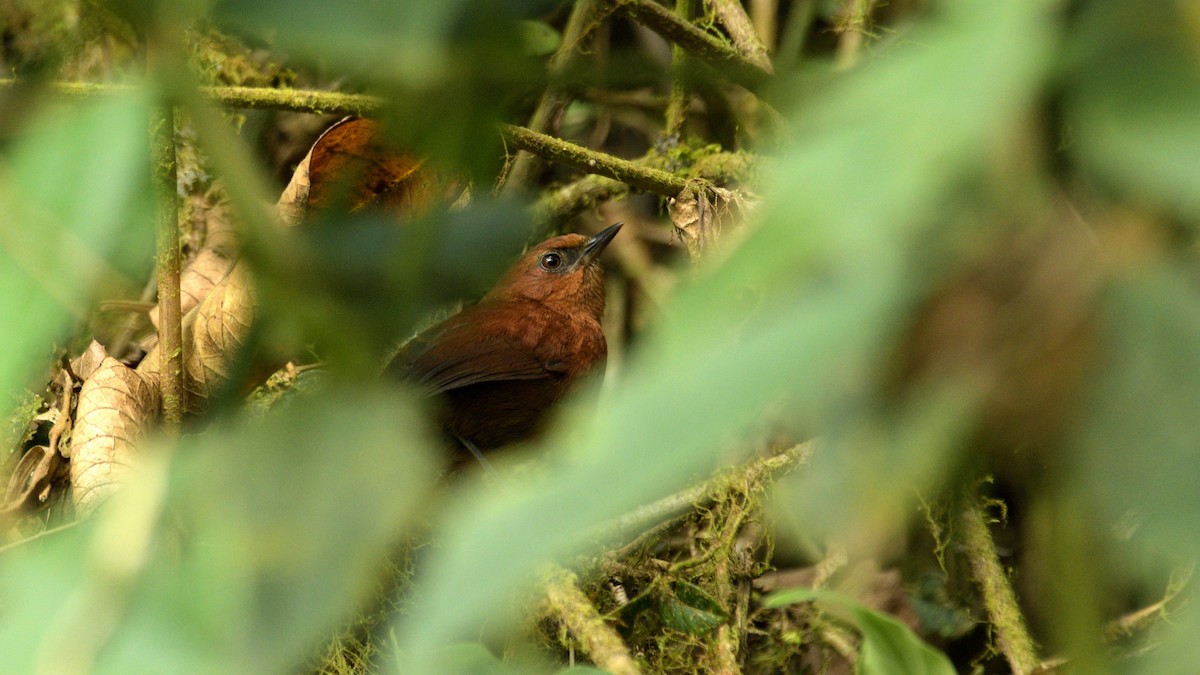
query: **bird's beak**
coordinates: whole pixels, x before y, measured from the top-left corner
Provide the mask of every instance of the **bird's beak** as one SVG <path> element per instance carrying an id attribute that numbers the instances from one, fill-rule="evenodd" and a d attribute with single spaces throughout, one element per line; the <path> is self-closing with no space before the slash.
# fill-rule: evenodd
<path id="1" fill-rule="evenodd" d="M 623 226 L 623 222 L 608 227 L 598 233 L 587 241 L 583 247 L 583 252 L 579 262 L 580 265 L 588 264 L 599 256 Z"/>

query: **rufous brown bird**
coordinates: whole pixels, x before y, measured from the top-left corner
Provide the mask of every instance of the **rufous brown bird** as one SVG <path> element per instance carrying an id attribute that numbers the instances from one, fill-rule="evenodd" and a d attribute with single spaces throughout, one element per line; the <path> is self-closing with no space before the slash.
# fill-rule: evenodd
<path id="1" fill-rule="evenodd" d="M 387 366 L 387 373 L 416 385 L 426 394 L 438 398 L 437 415 L 444 433 L 488 466 L 481 452 L 538 435 L 552 406 L 585 377 L 604 368 L 608 346 L 600 324 L 605 305 L 604 274 L 598 258 L 623 225 L 618 222 L 590 238 L 577 234 L 561 235 L 542 242 L 521 256 L 507 271 L 497 284 L 475 305 L 420 333 L 406 344 Z"/>

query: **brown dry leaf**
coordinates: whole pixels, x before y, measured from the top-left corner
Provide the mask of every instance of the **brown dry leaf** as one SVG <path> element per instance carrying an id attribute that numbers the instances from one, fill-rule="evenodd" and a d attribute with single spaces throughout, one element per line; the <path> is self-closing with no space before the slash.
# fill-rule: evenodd
<path id="1" fill-rule="evenodd" d="M 186 314 L 203 301 L 216 285 L 227 276 L 233 264 L 228 254 L 215 247 L 205 247 L 197 255 L 190 265 L 180 274 L 181 314 Z M 156 305 L 149 313 L 150 322 L 156 327 L 158 326 L 159 309 Z M 146 342 L 147 346 L 152 346 L 154 342 Z"/>
<path id="2" fill-rule="evenodd" d="M 740 220 L 748 203 L 745 195 L 733 190 L 711 186 L 694 188 L 688 187 L 668 202 L 668 211 L 677 235 L 687 249 L 692 260 L 696 261 L 708 251 L 721 237 L 724 228 L 736 219 Z"/>
<path id="3" fill-rule="evenodd" d="M 184 317 L 183 335 L 184 353 L 184 384 L 187 395 L 186 412 L 191 415 L 200 414 L 206 409 L 210 398 L 229 378 L 229 365 L 234 355 L 243 346 L 256 312 L 256 301 L 245 263 L 239 262 L 221 282 L 216 285 L 200 304 Z M 138 373 L 152 383 L 161 375 L 161 348 L 156 344 L 137 367 Z"/>
<path id="4" fill-rule="evenodd" d="M 440 199 L 451 202 L 464 190 L 458 180 L 445 180 L 427 167 L 424 160 L 382 147 L 377 122 L 358 118 L 345 118 L 335 124 L 319 137 L 308 154 L 298 167 L 277 203 L 278 218 L 287 226 L 298 225 L 308 213 L 327 207 L 344 197 L 351 212 L 370 206 L 377 206 L 388 212 L 400 215 L 411 215 L 421 212 Z"/>
<path id="5" fill-rule="evenodd" d="M 96 369 L 108 355 L 104 347 L 97 340 L 92 340 L 91 342 L 82 354 L 71 362 L 71 369 L 74 375 L 84 381 L 90 378 Z"/>
<path id="6" fill-rule="evenodd" d="M 5 494 L 3 505 L 0 505 L 0 516 L 15 514 L 27 507 L 45 502 L 49 497 L 52 481 L 61 461 L 60 453 L 46 446 L 38 445 L 30 448 L 22 457 L 12 472 Z"/>
<path id="7" fill-rule="evenodd" d="M 106 357 L 92 375 L 84 382 L 80 394 L 73 434 L 70 470 L 73 496 L 77 510 L 83 513 L 93 510 L 101 501 L 124 483 L 134 463 L 137 452 L 135 444 L 158 416 L 159 404 L 157 389 L 140 374 L 113 358 Z"/>
<path id="8" fill-rule="evenodd" d="M 245 263 L 237 263 L 223 281 L 219 283 L 198 307 L 190 330 L 186 330 L 184 338 L 190 348 L 185 350 L 185 386 L 188 397 L 187 410 L 194 415 L 207 407 L 208 399 L 229 379 L 229 365 L 234 355 L 243 347 L 256 313 L 256 301 L 251 281 Z"/>

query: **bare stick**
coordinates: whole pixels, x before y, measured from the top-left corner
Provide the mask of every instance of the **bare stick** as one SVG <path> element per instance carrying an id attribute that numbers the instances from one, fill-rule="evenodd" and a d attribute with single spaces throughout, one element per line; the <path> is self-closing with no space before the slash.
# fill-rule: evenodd
<path id="1" fill-rule="evenodd" d="M 176 174 L 174 109 L 167 105 L 161 110 L 154 134 L 153 156 L 158 202 L 156 237 L 157 241 L 157 277 L 159 314 L 158 337 L 162 350 L 160 376 L 163 418 L 168 429 L 179 429 L 186 406 L 183 373 L 184 356 L 183 351 L 180 276 L 181 261 Z"/>

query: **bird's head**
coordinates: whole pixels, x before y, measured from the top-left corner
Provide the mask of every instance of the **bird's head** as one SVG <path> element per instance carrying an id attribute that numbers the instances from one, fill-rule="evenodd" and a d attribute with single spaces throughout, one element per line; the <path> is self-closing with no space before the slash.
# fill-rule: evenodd
<path id="1" fill-rule="evenodd" d="M 590 238 L 577 234 L 560 235 L 538 244 L 521 256 L 506 273 L 486 298 L 501 299 L 517 297 L 565 308 L 578 308 L 586 310 L 599 320 L 603 312 L 605 292 L 603 271 L 598 258 L 624 224 L 618 223 L 603 230 Z"/>

